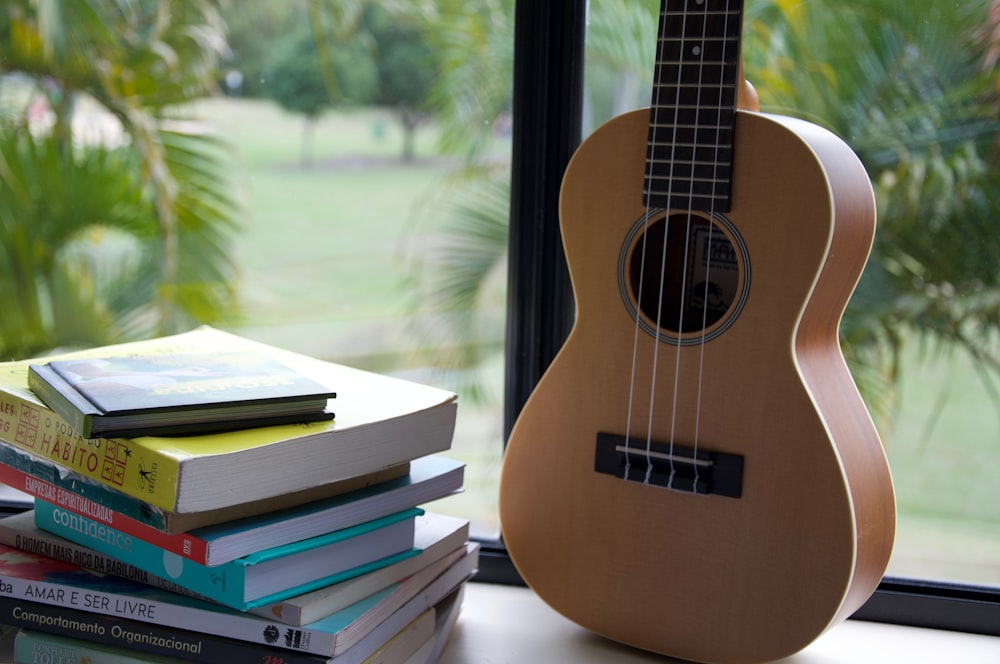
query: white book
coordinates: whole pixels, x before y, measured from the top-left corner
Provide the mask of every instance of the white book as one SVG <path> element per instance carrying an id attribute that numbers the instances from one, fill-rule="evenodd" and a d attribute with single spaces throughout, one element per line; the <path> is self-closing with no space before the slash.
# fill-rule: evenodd
<path id="1" fill-rule="evenodd" d="M 432 512 L 428 512 L 416 519 L 414 547 L 422 551 L 419 555 L 354 578 L 337 583 L 282 601 L 250 609 L 250 613 L 293 625 L 305 625 L 337 612 L 415 574 L 451 553 L 464 549 L 469 536 L 469 522 L 461 518 Z"/>

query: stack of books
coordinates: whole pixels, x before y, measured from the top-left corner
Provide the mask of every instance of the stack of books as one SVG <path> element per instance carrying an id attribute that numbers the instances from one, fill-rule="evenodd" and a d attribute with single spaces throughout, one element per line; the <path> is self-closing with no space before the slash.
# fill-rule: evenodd
<path id="1" fill-rule="evenodd" d="M 465 466 L 441 454 L 451 447 L 457 404 L 452 392 L 303 356 L 204 326 L 188 333 L 28 361 L 0 363 L 0 481 L 35 498 L 33 509 L 0 520 L 0 624 L 17 628 L 14 662 L 35 662 L 58 651 L 70 661 L 165 661 L 298 663 L 331 662 L 434 662 L 444 645 L 460 610 L 464 584 L 477 571 L 479 546 L 469 540 L 469 522 L 432 511 L 432 503 L 462 490 Z"/>

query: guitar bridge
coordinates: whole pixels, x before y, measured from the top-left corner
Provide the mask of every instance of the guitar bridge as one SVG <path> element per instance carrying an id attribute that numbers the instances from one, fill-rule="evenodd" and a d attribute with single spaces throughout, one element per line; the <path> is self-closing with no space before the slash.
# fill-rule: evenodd
<path id="1" fill-rule="evenodd" d="M 631 445 L 624 436 L 598 432 L 596 442 L 595 471 L 623 479 L 693 494 L 711 494 L 735 498 L 742 497 L 743 456 L 729 453 L 709 451 L 676 445 L 652 443 L 647 446 L 646 441 L 632 440 Z"/>

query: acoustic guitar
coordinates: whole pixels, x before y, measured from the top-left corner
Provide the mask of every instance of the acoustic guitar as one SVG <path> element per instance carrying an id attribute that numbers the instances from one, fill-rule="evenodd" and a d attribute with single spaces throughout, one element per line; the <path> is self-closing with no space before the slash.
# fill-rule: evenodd
<path id="1" fill-rule="evenodd" d="M 894 538 L 896 503 L 882 444 L 837 343 L 840 320 L 871 250 L 876 210 L 870 180 L 856 155 L 834 134 L 809 122 L 756 112 L 752 88 L 742 80 L 740 49 L 743 3 L 738 0 L 664 0 L 661 10 L 652 107 L 622 115 L 602 126 L 581 145 L 564 172 L 559 219 L 578 309 L 572 331 L 522 410 L 508 441 L 500 483 L 500 516 L 504 540 L 515 565 L 531 588 L 556 611 L 598 634 L 647 650 L 698 662 L 731 663 L 772 661 L 800 650 L 867 601 L 884 574 Z"/>

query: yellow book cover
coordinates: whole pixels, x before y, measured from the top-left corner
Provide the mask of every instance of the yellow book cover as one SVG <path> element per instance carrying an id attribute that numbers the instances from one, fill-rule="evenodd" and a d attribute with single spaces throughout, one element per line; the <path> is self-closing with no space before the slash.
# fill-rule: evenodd
<path id="1" fill-rule="evenodd" d="M 199 512 L 267 498 L 360 475 L 450 448 L 458 400 L 451 391 L 311 358 L 206 326 L 185 333 L 31 360 L 0 363 L 0 443 L 15 445 L 162 509 L 178 513 Z M 115 355 L 205 351 L 215 348 L 228 351 L 244 348 L 270 354 L 337 393 L 337 420 L 254 428 L 199 435 L 85 439 L 79 435 L 28 388 L 28 364 L 52 360 Z"/>

